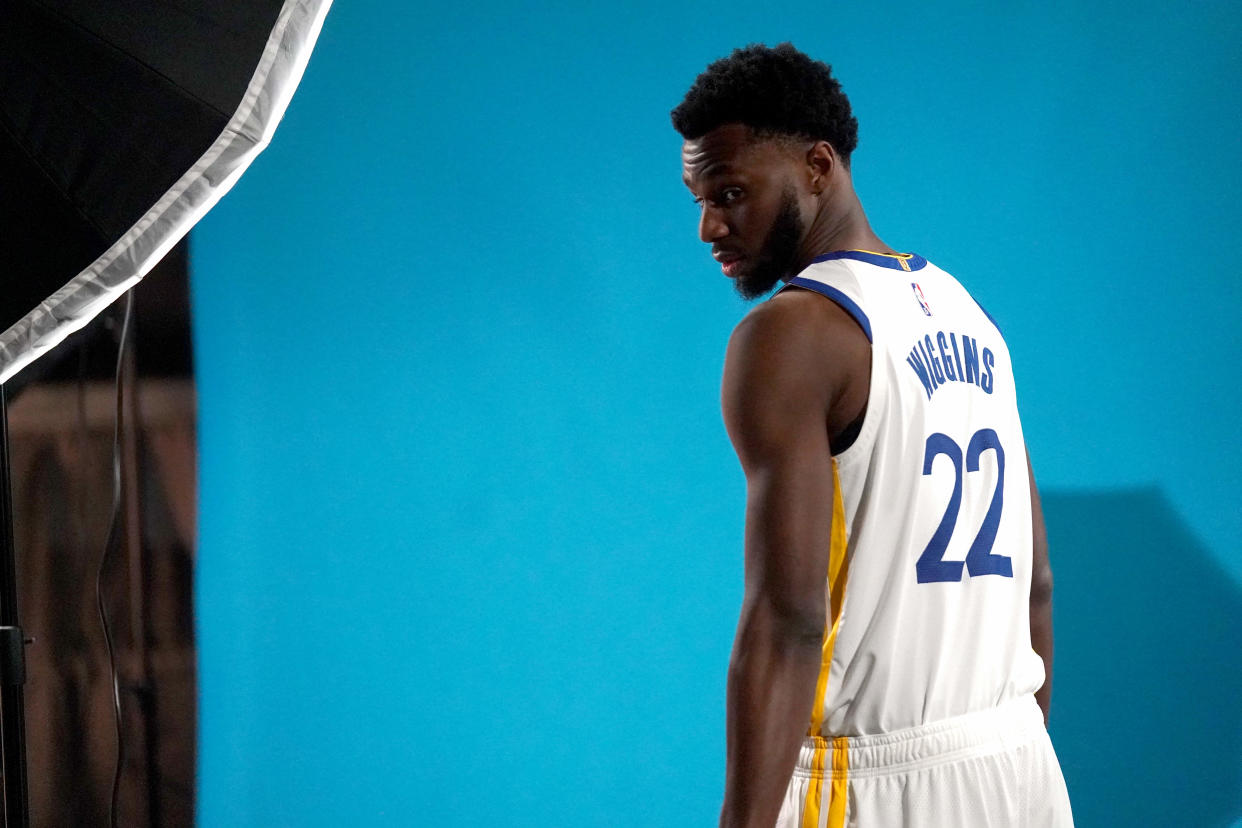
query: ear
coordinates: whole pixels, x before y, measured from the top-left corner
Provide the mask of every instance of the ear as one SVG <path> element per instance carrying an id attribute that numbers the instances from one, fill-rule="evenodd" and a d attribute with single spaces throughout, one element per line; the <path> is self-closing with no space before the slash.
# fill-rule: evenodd
<path id="1" fill-rule="evenodd" d="M 826 141 L 820 140 L 811 145 L 806 153 L 807 172 L 810 177 L 810 185 L 812 192 L 818 194 L 823 192 L 828 186 L 839 163 L 839 159 L 833 147 Z"/>

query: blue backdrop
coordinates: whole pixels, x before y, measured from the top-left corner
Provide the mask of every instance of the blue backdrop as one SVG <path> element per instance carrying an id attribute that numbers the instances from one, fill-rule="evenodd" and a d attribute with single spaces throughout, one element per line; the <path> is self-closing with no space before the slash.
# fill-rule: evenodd
<path id="1" fill-rule="evenodd" d="M 702 67 L 739 44 L 787 40 L 834 65 L 862 125 L 854 181 L 880 237 L 955 272 L 1000 321 L 1016 359 L 1028 443 L 1045 496 L 1057 577 L 1058 672 L 1052 726 L 1080 825 L 1242 825 L 1242 676 L 1233 629 L 1242 613 L 1242 511 L 1231 500 L 1239 488 L 1238 266 L 1241 27 L 1233 3 L 1088 2 L 1052 10 L 1044 4 L 888 3 L 846 7 L 727 3 L 546 4 L 521 10 L 486 2 L 453 11 L 380 1 L 338 4 L 273 145 L 194 235 L 192 276 L 200 415 L 200 538 L 197 607 L 201 668 L 200 818 L 202 826 L 477 825 L 674 826 L 714 824 L 723 778 L 724 675 L 741 591 L 742 478 L 718 417 L 718 385 L 725 339 L 745 310 L 695 237 L 696 211 L 680 181 L 679 141 L 666 115 Z"/>

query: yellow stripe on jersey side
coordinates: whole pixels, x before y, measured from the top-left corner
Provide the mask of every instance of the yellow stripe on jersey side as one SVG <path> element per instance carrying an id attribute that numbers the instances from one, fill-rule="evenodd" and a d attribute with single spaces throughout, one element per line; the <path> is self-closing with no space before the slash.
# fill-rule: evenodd
<path id="1" fill-rule="evenodd" d="M 845 517 L 837 461 L 832 459 L 833 489 L 834 490 L 830 541 L 829 566 L 827 576 L 828 607 L 820 671 L 817 681 L 811 720 L 807 735 L 814 740 L 815 747 L 812 761 L 811 778 L 804 804 L 802 828 L 819 828 L 827 752 L 831 749 L 831 779 L 826 828 L 839 828 L 844 825 L 848 760 L 845 738 L 834 739 L 831 744 L 821 736 L 828 682 L 835 642 L 838 634 L 847 575 Z"/>
<path id="2" fill-rule="evenodd" d="M 829 608 L 822 651 L 821 667 L 817 681 L 811 721 L 807 736 L 818 737 L 822 728 L 827 687 L 834 646 L 838 631 L 847 575 L 846 556 L 846 538 L 844 508 L 840 484 L 837 461 L 833 458 L 832 467 L 834 496 L 830 540 L 830 552 L 827 583 Z"/>

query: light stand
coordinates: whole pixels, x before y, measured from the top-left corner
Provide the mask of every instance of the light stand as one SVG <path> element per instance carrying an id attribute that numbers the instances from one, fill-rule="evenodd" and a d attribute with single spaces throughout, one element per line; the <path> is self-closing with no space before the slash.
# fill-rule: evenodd
<path id="1" fill-rule="evenodd" d="M 17 591 L 6 394 L 4 385 L 0 383 L 0 772 L 3 784 L 3 811 L 5 828 L 29 828 L 29 814 L 26 765 L 24 707 L 25 661 L 25 638 L 18 621 Z"/>

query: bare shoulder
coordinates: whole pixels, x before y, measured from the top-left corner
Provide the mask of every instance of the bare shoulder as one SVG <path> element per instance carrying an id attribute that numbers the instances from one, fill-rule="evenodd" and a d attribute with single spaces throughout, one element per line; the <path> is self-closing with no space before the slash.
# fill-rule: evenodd
<path id="1" fill-rule="evenodd" d="M 870 342 L 849 313 L 829 299 L 811 291 L 785 290 L 753 309 L 734 329 L 728 346 L 722 390 L 723 413 L 731 431 L 738 425 L 777 428 L 787 428 L 791 418 L 798 417 L 828 425 L 833 434 L 852 420 L 865 404 L 869 382 Z"/>
<path id="2" fill-rule="evenodd" d="M 779 371 L 773 379 L 795 379 L 803 375 L 814 384 L 816 379 L 827 380 L 830 385 L 839 385 L 857 378 L 870 365 L 870 344 L 865 334 L 851 315 L 836 303 L 814 292 L 790 288 L 781 292 L 751 310 L 735 328 L 730 339 L 726 363 L 726 374 L 731 366 L 739 369 L 749 366 L 768 372 Z"/>
<path id="3" fill-rule="evenodd" d="M 779 344 L 794 348 L 812 348 L 825 355 L 836 353 L 843 355 L 869 345 L 865 334 L 848 312 L 835 302 L 814 292 L 797 288 L 791 288 L 782 291 L 754 308 L 737 325 L 731 338 L 731 346 L 738 345 L 750 346 Z"/>

